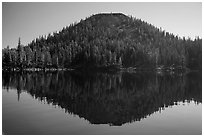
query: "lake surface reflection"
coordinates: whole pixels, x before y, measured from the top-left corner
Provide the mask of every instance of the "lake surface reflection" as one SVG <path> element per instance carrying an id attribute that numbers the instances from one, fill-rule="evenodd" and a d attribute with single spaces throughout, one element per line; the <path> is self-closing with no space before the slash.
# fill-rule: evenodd
<path id="1" fill-rule="evenodd" d="M 138 73 L 91 73 L 69 72 L 55 72 L 51 73 L 39 72 L 33 73 L 3 73 L 2 81 L 3 89 L 2 98 L 3 102 L 2 109 L 2 126 L 4 134 L 202 134 L 202 78 L 201 73 L 175 74 Z"/>

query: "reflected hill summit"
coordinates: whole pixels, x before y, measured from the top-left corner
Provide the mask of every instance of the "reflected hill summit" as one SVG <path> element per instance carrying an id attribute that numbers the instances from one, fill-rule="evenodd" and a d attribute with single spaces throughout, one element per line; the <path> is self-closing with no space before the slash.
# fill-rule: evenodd
<path id="1" fill-rule="evenodd" d="M 138 121 L 166 107 L 174 105 L 176 102 L 193 100 L 198 103 L 202 103 L 202 88 L 201 77 L 199 74 L 175 75 L 160 75 L 153 73 L 138 73 L 134 74 L 124 73 L 96 73 L 96 74 L 72 72 L 72 73 L 67 72 L 47 73 L 35 72 L 37 73 L 3 73 L 2 83 L 4 88 L 12 88 L 16 89 L 20 100 L 20 93 L 24 90 L 35 98 L 46 101 L 49 104 L 57 105 L 65 109 L 66 112 L 74 114 L 86 119 L 92 124 L 107 124 L 117 126 L 119 126 L 128 122 Z"/>

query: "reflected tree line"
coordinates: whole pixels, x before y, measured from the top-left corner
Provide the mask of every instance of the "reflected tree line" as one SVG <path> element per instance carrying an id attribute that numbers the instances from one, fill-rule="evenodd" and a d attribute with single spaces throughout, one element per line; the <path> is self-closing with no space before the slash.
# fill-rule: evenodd
<path id="1" fill-rule="evenodd" d="M 202 78 L 200 73 L 177 74 L 173 75 L 167 74 L 145 73 L 136 73 L 132 74 L 128 73 L 99 73 L 93 74 L 94 73 L 65 72 L 47 73 L 37 72 L 33 73 L 24 72 L 20 73 L 14 72 L 16 73 L 3 73 L 2 83 L 4 88 L 12 88 L 17 89 L 18 99 L 20 98 L 20 93 L 24 91 L 29 93 L 34 98 L 45 101 L 49 104 L 57 105 L 65 109 L 66 112 L 77 115 L 86 119 L 93 124 L 100 124 L 121 125 L 128 122 L 138 121 L 157 111 L 163 109 L 168 106 L 173 106 L 177 102 L 184 101 L 182 102 L 194 100 L 197 104 L 202 102 Z"/>

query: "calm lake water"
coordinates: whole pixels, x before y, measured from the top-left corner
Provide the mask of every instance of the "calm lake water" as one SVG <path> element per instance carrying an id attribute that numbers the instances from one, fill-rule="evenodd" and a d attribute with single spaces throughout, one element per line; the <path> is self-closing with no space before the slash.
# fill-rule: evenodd
<path id="1" fill-rule="evenodd" d="M 175 74 L 136 73 L 91 73 L 69 72 L 61 72 L 49 73 L 38 72 L 34 73 L 2 73 L 2 122 L 3 134 L 92 134 L 202 134 L 202 78 L 201 73 Z"/>

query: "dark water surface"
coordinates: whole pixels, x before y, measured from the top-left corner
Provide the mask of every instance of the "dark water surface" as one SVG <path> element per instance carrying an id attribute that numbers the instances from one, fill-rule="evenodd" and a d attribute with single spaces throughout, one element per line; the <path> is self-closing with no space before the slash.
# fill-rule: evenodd
<path id="1" fill-rule="evenodd" d="M 68 72 L 49 73 L 38 72 L 34 73 L 3 73 L 2 76 L 2 126 L 4 134 L 202 134 L 202 78 L 201 73 L 175 74 L 136 73 L 90 73 Z"/>

